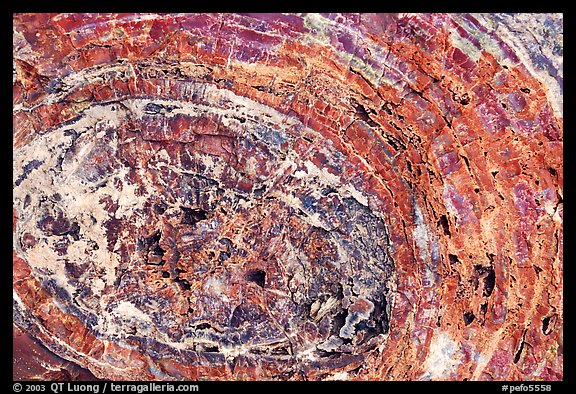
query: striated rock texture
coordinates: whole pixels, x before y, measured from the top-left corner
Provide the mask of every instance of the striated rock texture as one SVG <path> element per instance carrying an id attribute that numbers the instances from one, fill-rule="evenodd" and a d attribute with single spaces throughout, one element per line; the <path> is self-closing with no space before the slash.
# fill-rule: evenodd
<path id="1" fill-rule="evenodd" d="M 370 380 L 560 380 L 563 376 L 563 235 L 562 16 L 551 14 L 492 15 L 400 14 L 15 14 L 13 18 L 13 191 L 13 245 L 15 350 L 31 342 L 65 379 Z M 15 379 L 43 378 L 42 372 L 15 367 Z"/>

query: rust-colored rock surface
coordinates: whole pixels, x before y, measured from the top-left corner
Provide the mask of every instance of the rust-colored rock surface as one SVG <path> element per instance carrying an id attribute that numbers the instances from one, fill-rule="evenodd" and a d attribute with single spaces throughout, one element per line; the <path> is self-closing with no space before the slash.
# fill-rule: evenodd
<path id="1" fill-rule="evenodd" d="M 297 14 L 14 14 L 13 128 L 13 266 L 15 379 L 218 380 L 561 380 L 563 376 L 563 235 L 562 16 L 554 14 Z M 53 364 L 54 377 L 36 366 Z M 25 345 L 37 350 L 37 357 L 21 351 Z"/>

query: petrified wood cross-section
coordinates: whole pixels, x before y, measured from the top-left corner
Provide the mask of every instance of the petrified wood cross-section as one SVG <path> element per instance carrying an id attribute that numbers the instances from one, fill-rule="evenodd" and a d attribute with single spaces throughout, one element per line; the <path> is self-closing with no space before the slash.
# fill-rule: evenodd
<path id="1" fill-rule="evenodd" d="M 175 347 L 205 354 L 210 365 L 225 365 L 227 355 L 304 364 L 313 355 L 316 364 L 329 366 L 336 357 L 342 365 L 363 362 L 362 354 L 382 343 L 389 326 L 389 279 L 393 272 L 386 226 L 381 214 L 369 208 L 366 195 L 338 174 L 352 171 L 350 163 L 318 134 L 295 121 L 289 123 L 273 110 L 255 111 L 259 104 L 199 83 L 189 102 L 163 100 L 129 99 L 89 108 L 80 119 L 69 122 L 21 148 L 18 157 L 24 164 L 15 189 L 15 202 L 22 207 L 18 232 L 22 256 L 38 271 L 35 277 L 71 313 L 84 319 L 97 336 L 111 336 L 161 354 Z"/>
<path id="2" fill-rule="evenodd" d="M 434 15 L 19 14 L 14 15 L 14 322 L 17 341 L 36 342 L 40 353 L 65 372 L 64 379 L 92 375 L 109 379 L 377 379 L 390 380 L 443 379 L 562 379 L 562 16 L 558 15 Z M 15 377 L 40 378 L 54 375 L 30 375 L 15 367 Z"/>

